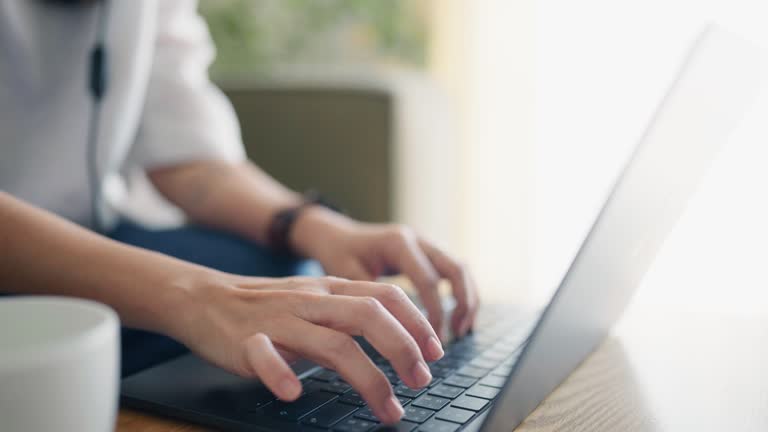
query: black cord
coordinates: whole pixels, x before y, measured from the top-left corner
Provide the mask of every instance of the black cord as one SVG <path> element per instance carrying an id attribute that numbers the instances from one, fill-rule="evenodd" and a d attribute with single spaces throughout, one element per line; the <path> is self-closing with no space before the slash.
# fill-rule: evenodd
<path id="1" fill-rule="evenodd" d="M 106 43 L 107 24 L 110 4 L 109 0 L 104 0 L 100 6 L 96 41 L 90 55 L 90 66 L 88 80 L 88 88 L 92 99 L 87 139 L 86 154 L 87 171 L 91 203 L 91 224 L 94 230 L 101 232 L 105 229 L 100 213 L 102 202 L 102 180 L 98 165 L 98 143 L 102 102 L 107 89 L 109 76 Z"/>

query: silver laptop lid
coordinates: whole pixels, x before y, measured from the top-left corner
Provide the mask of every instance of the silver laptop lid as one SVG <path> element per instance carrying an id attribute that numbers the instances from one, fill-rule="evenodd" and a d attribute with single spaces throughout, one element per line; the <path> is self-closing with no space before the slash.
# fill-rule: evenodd
<path id="1" fill-rule="evenodd" d="M 599 344 L 622 313 L 662 244 L 680 216 L 719 149 L 737 125 L 756 94 L 760 83 L 760 51 L 733 35 L 711 26 L 699 38 L 689 53 L 677 78 L 660 106 L 607 200 L 554 296 L 542 315 L 503 390 L 482 426 L 483 431 L 508 431 L 522 422 L 556 386 L 560 384 Z"/>

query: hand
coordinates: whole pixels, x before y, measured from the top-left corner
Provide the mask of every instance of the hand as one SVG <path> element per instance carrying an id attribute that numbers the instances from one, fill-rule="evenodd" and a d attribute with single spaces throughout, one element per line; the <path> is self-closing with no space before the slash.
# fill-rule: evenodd
<path id="1" fill-rule="evenodd" d="M 427 321 L 399 287 L 371 282 L 357 282 L 336 278 L 252 278 L 211 272 L 208 276 L 175 283 L 185 293 L 174 326 L 168 333 L 214 364 L 244 377 L 258 377 L 280 400 L 295 400 L 301 393 L 301 383 L 287 364 L 295 358 L 303 357 L 336 371 L 362 395 L 378 418 L 387 423 L 398 421 L 404 413 L 387 379 L 350 335 L 362 336 L 379 352 L 388 359 L 405 384 L 413 388 L 425 387 L 432 379 L 425 361 L 435 361 L 442 357 L 443 352 L 436 335 Z"/>
<path id="2" fill-rule="evenodd" d="M 291 232 L 291 242 L 300 253 L 319 261 L 326 271 L 330 274 L 351 279 L 372 281 L 392 270 L 404 273 L 414 284 L 427 311 L 429 320 L 437 334 L 441 335 L 443 316 L 442 306 L 437 287 L 441 278 L 449 279 L 456 302 L 456 307 L 451 318 L 451 332 L 460 337 L 466 334 L 473 326 L 479 301 L 475 283 L 465 267 L 405 226 L 395 225 L 368 224 L 357 222 L 321 207 L 314 207 L 302 213 Z"/>

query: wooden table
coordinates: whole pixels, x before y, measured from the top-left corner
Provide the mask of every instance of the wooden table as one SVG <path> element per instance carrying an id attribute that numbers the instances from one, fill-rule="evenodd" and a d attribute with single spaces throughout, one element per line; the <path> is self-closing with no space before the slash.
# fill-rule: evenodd
<path id="1" fill-rule="evenodd" d="M 768 320 L 747 319 L 692 312 L 684 312 L 646 307 L 634 307 L 607 340 L 559 387 L 539 406 L 517 430 L 526 432 L 557 431 L 768 431 Z M 206 430 L 199 427 L 121 409 L 116 431 L 187 432 Z"/>

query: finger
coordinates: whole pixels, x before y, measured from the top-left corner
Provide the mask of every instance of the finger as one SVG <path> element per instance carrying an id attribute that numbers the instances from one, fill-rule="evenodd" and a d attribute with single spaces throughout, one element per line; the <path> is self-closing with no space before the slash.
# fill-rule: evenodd
<path id="1" fill-rule="evenodd" d="M 331 271 L 332 274 L 353 280 L 362 281 L 372 281 L 374 278 L 357 259 L 350 259 L 341 266 L 338 271 Z"/>
<path id="2" fill-rule="evenodd" d="M 292 401 L 298 398 L 301 393 L 301 385 L 297 377 L 275 348 L 269 338 L 264 333 L 258 333 L 248 338 L 244 343 L 246 361 L 249 369 L 281 400 Z"/>
<path id="3" fill-rule="evenodd" d="M 310 309 L 304 311 L 302 318 L 314 323 L 332 328 L 345 333 L 364 337 L 381 355 L 388 359 L 405 384 L 413 388 L 420 388 L 428 385 L 432 378 L 417 343 L 398 320 L 374 297 L 356 297 L 340 295 L 318 297 Z"/>
<path id="4" fill-rule="evenodd" d="M 450 281 L 453 295 L 456 301 L 456 307 L 453 312 L 451 320 L 451 329 L 454 334 L 460 337 L 465 335 L 469 329 L 473 326 L 478 304 L 478 300 L 477 291 L 474 282 L 468 272 L 457 261 L 426 241 L 420 239 L 419 244 L 439 274 L 445 277 Z"/>
<path id="5" fill-rule="evenodd" d="M 232 276 L 233 283 L 239 288 L 244 289 L 257 289 L 275 291 L 275 290 L 296 291 L 300 291 L 321 294 L 329 294 L 325 277 L 305 277 L 301 276 L 277 278 L 271 278 L 268 285 L 261 280 L 265 278 L 254 278 L 242 276 Z"/>
<path id="6" fill-rule="evenodd" d="M 427 311 L 429 321 L 437 335 L 442 339 L 443 311 L 438 289 L 440 277 L 430 261 L 419 246 L 415 236 L 407 232 L 400 234 L 394 242 L 395 246 L 389 249 L 388 260 L 397 266 L 399 270 L 406 274 L 414 284 L 422 302 Z"/>
<path id="7" fill-rule="evenodd" d="M 287 362 L 290 366 L 301 358 L 296 354 L 280 347 L 275 347 L 278 353 L 283 359 L 286 363 Z"/>
<path id="8" fill-rule="evenodd" d="M 418 344 L 425 359 L 429 362 L 439 360 L 444 354 L 443 350 L 438 337 L 431 325 L 400 287 L 389 284 L 345 281 L 340 279 L 330 284 L 331 293 L 339 295 L 358 296 L 370 296 L 376 298 L 405 328 Z"/>
<path id="9" fill-rule="evenodd" d="M 351 336 L 298 319 L 287 325 L 277 326 L 273 332 L 274 341 L 325 367 L 336 370 L 366 401 L 376 416 L 385 423 L 393 423 L 399 420 L 403 414 L 403 409 L 393 393 L 391 385 L 385 376 L 373 363 Z"/>

